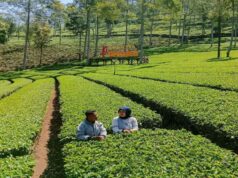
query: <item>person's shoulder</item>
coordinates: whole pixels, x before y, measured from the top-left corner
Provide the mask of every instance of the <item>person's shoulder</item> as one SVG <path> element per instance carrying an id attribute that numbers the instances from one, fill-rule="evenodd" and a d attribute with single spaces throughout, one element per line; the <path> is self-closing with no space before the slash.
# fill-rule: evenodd
<path id="1" fill-rule="evenodd" d="M 114 116 L 113 121 L 116 121 L 120 119 L 119 117 L 115 117 Z"/>
<path id="2" fill-rule="evenodd" d="M 134 117 L 130 117 L 131 120 L 137 121 L 138 120 Z"/>
<path id="3" fill-rule="evenodd" d="M 77 126 L 79 127 L 83 127 L 87 124 L 85 123 L 87 122 L 83 121 Z"/>
<path id="4" fill-rule="evenodd" d="M 96 125 L 101 126 L 103 126 L 103 123 L 99 121 L 96 121 Z"/>

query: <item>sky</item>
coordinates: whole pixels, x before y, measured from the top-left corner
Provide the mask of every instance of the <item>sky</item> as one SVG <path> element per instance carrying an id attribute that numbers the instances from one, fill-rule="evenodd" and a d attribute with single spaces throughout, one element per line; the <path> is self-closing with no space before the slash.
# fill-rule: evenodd
<path id="1" fill-rule="evenodd" d="M 4 3 L 1 2 L 1 0 L 0 1 L 0 16 L 1 14 L 5 14 L 9 15 L 10 14 L 8 9 L 5 7 L 8 7 L 8 5 Z M 74 0 L 60 0 L 61 2 L 65 4 L 70 3 L 74 2 L 72 1 Z"/>
<path id="2" fill-rule="evenodd" d="M 73 2 L 73 0 L 61 0 L 61 2 L 65 4 Z"/>

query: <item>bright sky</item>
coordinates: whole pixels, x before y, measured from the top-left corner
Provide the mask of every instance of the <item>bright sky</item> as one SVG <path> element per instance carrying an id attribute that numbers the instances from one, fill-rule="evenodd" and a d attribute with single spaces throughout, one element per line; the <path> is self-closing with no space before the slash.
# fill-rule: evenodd
<path id="1" fill-rule="evenodd" d="M 61 0 L 61 2 L 65 4 L 73 2 L 73 0 Z"/>
<path id="2" fill-rule="evenodd" d="M 3 14 L 8 14 L 9 16 L 10 13 L 8 9 L 5 7 L 10 7 L 5 3 L 3 3 L 5 2 L 0 0 L 0 15 Z M 65 4 L 70 3 L 71 3 L 75 0 L 60 0 L 61 2 Z"/>

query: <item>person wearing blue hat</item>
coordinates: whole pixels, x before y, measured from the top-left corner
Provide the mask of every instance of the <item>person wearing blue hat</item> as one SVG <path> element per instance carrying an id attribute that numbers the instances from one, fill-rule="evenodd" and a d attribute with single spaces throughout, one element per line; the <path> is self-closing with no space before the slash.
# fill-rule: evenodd
<path id="1" fill-rule="evenodd" d="M 112 122 L 112 127 L 113 133 L 131 133 L 137 131 L 138 131 L 138 123 L 136 118 L 134 117 L 132 117 L 132 110 L 128 107 L 124 106 L 124 107 L 119 108 L 118 113 L 118 117 L 115 117 Z"/>

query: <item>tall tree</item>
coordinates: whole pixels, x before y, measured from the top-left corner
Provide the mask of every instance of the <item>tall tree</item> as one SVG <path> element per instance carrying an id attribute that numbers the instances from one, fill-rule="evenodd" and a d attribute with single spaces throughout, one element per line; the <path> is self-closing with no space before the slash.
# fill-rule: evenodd
<path id="1" fill-rule="evenodd" d="M 149 34 L 150 32 L 149 40 L 149 44 L 151 48 L 153 44 L 152 45 L 153 32 L 155 24 L 155 22 L 159 17 L 160 9 L 161 11 L 160 4 L 154 0 L 149 0 L 147 3 L 147 15 L 146 15 L 148 19 L 149 23 Z"/>
<path id="2" fill-rule="evenodd" d="M 220 58 L 221 56 L 221 40 L 222 26 L 222 7 L 221 7 L 222 5 L 221 0 L 217 0 L 218 2 L 217 1 L 218 7 L 218 47 L 217 54 L 217 58 Z"/>
<path id="3" fill-rule="evenodd" d="M 68 17 L 68 21 L 66 23 L 66 28 L 73 32 L 78 38 L 78 59 L 81 60 L 82 60 L 83 55 L 81 54 L 83 53 L 82 48 L 82 37 L 83 33 L 86 28 L 85 22 L 86 24 L 85 16 L 85 12 L 81 10 L 81 8 L 80 4 L 73 4 L 69 6 L 68 6 L 66 10 Z"/>
<path id="4" fill-rule="evenodd" d="M 65 17 L 66 19 L 65 7 L 63 3 L 62 3 L 58 0 L 53 0 L 53 1 L 50 6 L 51 10 L 52 8 L 51 18 L 55 27 L 59 32 L 59 43 L 61 46 L 62 40 L 62 26 L 64 23 Z"/>
<path id="5" fill-rule="evenodd" d="M 28 0 L 27 7 L 27 13 L 26 28 L 25 40 L 24 55 L 23 60 L 23 64 L 22 68 L 25 69 L 27 64 L 28 53 L 29 39 L 30 25 L 30 21 L 31 5 L 31 0 Z"/>
<path id="6" fill-rule="evenodd" d="M 39 65 L 41 65 L 42 64 L 43 50 L 47 45 L 50 41 L 50 36 L 51 30 L 50 26 L 46 23 L 39 22 L 35 22 L 33 26 L 33 32 L 35 47 L 39 49 L 40 50 Z"/>
<path id="7" fill-rule="evenodd" d="M 174 22 L 178 20 L 178 16 L 179 17 L 182 10 L 182 4 L 180 0 L 159 0 L 161 6 L 162 6 L 161 10 L 162 8 L 163 13 L 165 13 L 167 18 L 166 18 L 169 22 L 169 39 L 168 44 L 170 47 L 171 42 L 172 30 L 172 26 Z"/>
<path id="8" fill-rule="evenodd" d="M 140 51 L 139 55 L 140 63 L 144 62 L 143 61 L 144 53 L 144 36 L 145 30 L 144 28 L 145 24 L 145 20 L 146 4 L 146 0 L 141 0 L 140 5 L 141 9 L 140 7 L 141 11 L 140 9 L 140 30 L 139 45 Z"/>
<path id="9" fill-rule="evenodd" d="M 228 48 L 227 49 L 227 57 L 230 57 L 230 53 L 232 49 L 233 45 L 234 38 L 235 34 L 235 7 L 236 3 L 235 5 L 235 0 L 230 0 L 231 2 L 232 16 L 232 24 L 231 35 L 230 44 Z"/>

